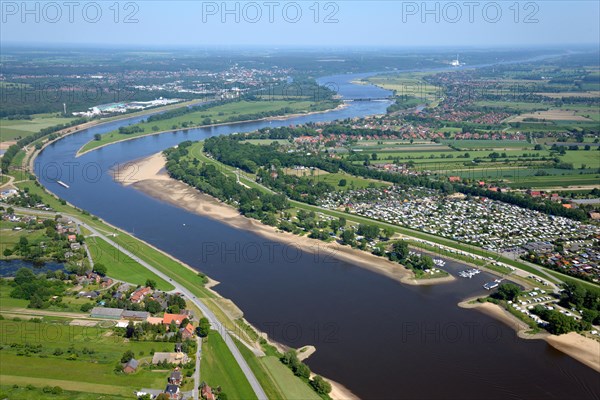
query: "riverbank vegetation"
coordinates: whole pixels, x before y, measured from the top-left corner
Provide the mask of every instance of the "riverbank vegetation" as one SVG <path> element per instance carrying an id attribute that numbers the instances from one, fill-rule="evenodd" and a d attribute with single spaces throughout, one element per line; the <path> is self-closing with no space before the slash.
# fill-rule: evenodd
<path id="1" fill-rule="evenodd" d="M 582 333 L 591 330 L 593 325 L 600 325 L 600 289 L 587 288 L 577 283 L 565 283 L 559 295 L 547 295 L 543 290 L 537 289 L 523 292 L 520 287 L 511 283 L 502 283 L 496 291 L 486 298 L 480 298 L 479 301 L 488 301 L 500 305 L 509 312 L 526 323 L 536 332 L 541 328 L 553 334 L 558 335 L 570 332 L 577 332 Z"/>
<path id="2" fill-rule="evenodd" d="M 541 213 L 539 218 L 550 221 L 555 217 L 564 217 L 576 221 L 589 222 L 590 212 L 597 208 L 597 204 L 584 202 L 572 206 L 559 196 L 539 195 L 540 192 L 508 190 L 501 190 L 481 182 L 466 182 L 460 178 L 449 180 L 427 174 L 415 174 L 403 167 L 393 164 L 374 164 L 379 154 L 362 155 L 355 159 L 358 153 L 345 153 L 331 152 L 330 144 L 340 139 L 342 131 L 347 141 L 355 137 L 364 137 L 366 129 L 356 129 L 333 124 L 318 128 L 308 125 L 295 128 L 265 128 L 253 133 L 208 138 L 204 143 L 204 149 L 210 158 L 237 169 L 248 178 L 276 192 L 285 194 L 289 199 L 312 205 L 325 205 L 329 207 L 345 207 L 347 213 L 355 202 L 377 201 L 382 204 L 377 209 L 378 218 L 383 218 L 382 209 L 394 198 L 387 198 L 386 193 L 423 191 L 448 203 L 445 207 L 473 208 L 469 212 L 477 213 L 474 199 L 494 200 L 504 216 L 516 213 L 525 213 L 534 218 Z M 469 235 L 451 236 L 491 250 L 510 248 L 510 244 L 489 243 L 473 238 L 485 233 L 487 228 Z M 592 281 L 598 278 L 593 271 L 554 267 L 557 271 Z M 594 226 L 587 225 L 587 230 L 576 230 L 573 239 L 593 239 Z M 377 219 L 371 208 L 364 212 Z M 352 196 L 345 195 L 344 191 L 353 192 Z M 342 179 L 327 179 L 331 175 Z M 514 261 L 507 260 L 507 265 L 513 265 Z M 528 256 L 527 261 L 537 261 Z M 563 225 L 572 223 L 564 220 Z M 383 182 L 390 185 L 388 190 Z M 412 200 L 409 195 L 405 201 Z M 359 190 L 364 188 L 377 190 Z M 452 215 L 444 211 L 445 216 Z"/>
<path id="3" fill-rule="evenodd" d="M 390 257 L 412 270 L 417 278 L 447 277 L 447 273 L 435 268 L 431 257 L 412 253 L 400 258 L 393 256 L 392 243 L 388 240 L 395 234 L 394 230 L 388 227 L 383 229 L 372 223 L 363 223 L 348 225 L 345 217 L 334 218 L 318 216 L 316 212 L 294 207 L 287 201 L 287 196 L 308 202 L 313 195 L 315 203 L 321 190 L 334 190 L 332 186 L 321 182 L 313 185 L 309 178 L 298 176 L 289 176 L 293 181 L 286 184 L 271 185 L 269 189 L 257 184 L 250 186 L 240 181 L 240 175 L 219 169 L 202 151 L 207 144 L 184 142 L 176 148 L 166 150 L 165 154 L 167 158 L 166 169 L 172 177 L 183 181 L 205 193 L 224 201 L 235 207 L 245 216 L 257 219 L 268 225 L 274 226 L 283 231 L 303 235 L 326 242 L 337 241 L 341 244 L 369 252 L 378 256 Z M 279 172 L 260 174 L 261 169 L 257 169 L 257 182 L 264 182 Z M 227 148 L 220 148 L 217 154 L 210 153 L 215 159 L 228 153 Z M 254 170 L 252 165 L 244 164 L 244 168 Z M 227 158 L 233 163 L 241 158 Z"/>
<path id="4" fill-rule="evenodd" d="M 204 104 L 190 107 L 182 107 L 159 114 L 152 115 L 143 121 L 129 126 L 124 126 L 95 138 L 86 144 L 79 150 L 80 154 L 108 144 L 145 135 L 168 131 L 182 130 L 218 124 L 256 120 L 293 114 L 302 114 L 323 111 L 337 107 L 341 102 L 333 98 L 334 93 L 327 88 L 318 86 L 316 82 L 309 80 L 298 81 L 293 92 L 287 91 L 285 87 L 281 85 L 272 87 L 267 94 L 247 94 L 233 99 L 213 101 L 209 101 Z"/>

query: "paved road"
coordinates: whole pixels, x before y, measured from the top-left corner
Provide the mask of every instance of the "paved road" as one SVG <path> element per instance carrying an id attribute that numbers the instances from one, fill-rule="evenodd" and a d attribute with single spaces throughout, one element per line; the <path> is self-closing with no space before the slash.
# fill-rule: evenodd
<path id="1" fill-rule="evenodd" d="M 198 400 L 199 398 L 199 388 L 198 390 L 200 383 L 200 364 L 202 352 L 202 338 L 198 337 L 197 338 L 197 345 L 196 362 L 196 366 L 194 376 L 194 382 L 193 396 L 194 400 Z"/>
<path id="2" fill-rule="evenodd" d="M 166 281 L 170 282 L 175 288 L 174 290 L 183 294 L 186 298 L 199 308 L 203 314 L 209 321 L 212 328 L 218 331 L 237 362 L 259 400 L 266 400 L 268 399 L 264 391 L 234 342 L 225 326 L 221 323 L 209 308 L 191 292 L 179 283 L 135 255 L 114 242 L 98 230 L 73 216 L 63 213 L 59 214 L 70 217 L 76 224 L 84 227 L 89 230 L 92 234 L 99 237 L 118 250 Z M 58 213 L 28 209 L 27 208 L 13 207 L 14 210 L 38 215 L 51 216 L 57 215 Z"/>

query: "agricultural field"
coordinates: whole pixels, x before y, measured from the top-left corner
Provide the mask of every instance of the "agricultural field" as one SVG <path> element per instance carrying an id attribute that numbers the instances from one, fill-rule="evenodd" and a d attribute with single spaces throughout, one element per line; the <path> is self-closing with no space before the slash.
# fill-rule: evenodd
<path id="1" fill-rule="evenodd" d="M 16 120 L 0 119 L 0 142 L 15 141 L 38 132 L 42 129 L 71 122 L 74 118 L 67 118 L 59 116 L 56 114 L 36 114 L 38 115 L 33 115 L 31 120 Z"/>
<path id="2" fill-rule="evenodd" d="M 29 383 L 35 386 L 58 386 L 66 390 L 97 393 L 123 396 L 131 394 L 132 388 L 140 387 L 163 387 L 169 371 L 154 371 L 143 369 L 128 376 L 114 371 L 124 351 L 131 350 L 142 363 L 150 361 L 153 351 L 170 351 L 172 344 L 161 342 L 130 342 L 121 337 L 114 336 L 110 330 L 99 327 L 70 326 L 53 323 L 0 320 L 0 328 L 4 334 L 0 336 L 1 351 L 0 378 L 3 384 L 14 383 Z M 22 362 L 25 357 L 29 362 Z"/>
<path id="3" fill-rule="evenodd" d="M 553 188 L 558 187 L 567 188 L 571 186 L 592 186 L 596 187 L 600 186 L 598 182 L 600 182 L 600 174 L 586 174 L 584 175 L 562 175 L 540 176 L 533 176 L 516 180 L 513 182 L 508 182 L 506 186 L 517 188 Z"/>
<path id="4" fill-rule="evenodd" d="M 551 150 L 549 143 L 537 145 L 523 140 L 443 140 L 440 144 L 432 142 L 428 144 L 396 140 L 384 141 L 369 140 L 348 146 L 354 153 L 350 156 L 355 164 L 361 164 L 368 158 L 371 165 L 394 163 L 407 164 L 411 170 L 429 173 L 438 177 L 457 176 L 473 180 L 498 181 L 512 187 L 533 187 L 550 184 L 561 187 L 571 185 L 598 185 L 597 174 L 600 163 L 600 152 L 592 143 L 591 150 L 584 150 L 583 144 L 579 144 L 580 150 L 566 150 L 564 154 Z M 337 176 L 322 177 L 331 183 Z M 562 165 L 558 168 L 554 167 L 554 159 Z M 355 187 L 365 187 L 359 183 Z M 355 149 L 364 150 L 359 153 Z"/>
<path id="5" fill-rule="evenodd" d="M 0 398 L 15 400 L 29 400 L 33 398 L 37 400 L 122 400 L 131 399 L 131 395 L 120 396 L 115 394 L 109 395 L 103 395 L 98 393 L 76 392 L 78 391 L 64 390 L 62 386 L 60 389 L 55 389 L 49 385 L 42 388 L 35 387 L 30 380 L 31 378 L 14 376 L 7 379 L 3 380 L 4 385 L 0 385 Z"/>
<path id="6" fill-rule="evenodd" d="M 416 145 L 439 145 L 435 143 L 428 140 L 413 140 L 413 143 L 409 140 L 404 140 L 395 139 L 391 140 L 361 140 L 354 143 L 355 148 L 365 147 L 374 148 L 379 148 L 387 146 Z"/>
<path id="7" fill-rule="evenodd" d="M 533 149 L 534 145 L 526 141 L 512 140 L 446 140 L 442 142 L 462 150 L 479 149 L 501 150 L 520 149 Z"/>
<path id="8" fill-rule="evenodd" d="M 581 115 L 577 115 L 575 111 L 572 111 L 560 109 L 553 109 L 549 110 L 543 111 L 538 111 L 530 113 L 526 113 L 519 115 L 507 120 L 507 122 L 522 122 L 533 119 L 543 121 L 569 121 L 588 122 L 592 121 L 592 120 Z"/>
<path id="9" fill-rule="evenodd" d="M 431 74 L 432 73 L 420 72 L 409 72 L 395 75 L 380 75 L 368 78 L 366 81 L 367 82 L 388 90 L 394 91 L 395 96 L 403 97 L 402 96 L 414 97 L 426 101 L 435 101 L 441 95 L 441 88 L 437 86 L 427 83 L 423 78 Z"/>
<path id="10" fill-rule="evenodd" d="M 333 173 L 319 176 L 314 178 L 315 182 L 324 182 L 328 183 L 332 185 L 336 188 L 341 190 L 356 189 L 367 188 L 365 187 L 373 186 L 380 187 L 389 186 L 390 184 L 375 180 L 358 177 L 354 176 L 344 173 Z M 346 180 L 346 184 L 340 187 L 340 181 Z"/>
<path id="11" fill-rule="evenodd" d="M 29 232 L 25 229 L 21 230 L 13 230 L 19 226 L 19 223 L 1 220 L 0 221 L 0 259 L 6 259 L 11 257 L 6 257 L 3 253 L 6 248 L 12 249 L 19 241 L 22 236 L 25 236 L 32 242 L 38 241 L 45 236 L 45 230 L 42 229 Z"/>
<path id="12" fill-rule="evenodd" d="M 499 101 L 483 100 L 474 102 L 474 105 L 478 107 L 483 107 L 506 110 L 519 113 L 524 112 L 529 112 L 541 110 L 547 110 L 552 107 L 552 103 L 542 103 L 511 101 Z"/>
<path id="13" fill-rule="evenodd" d="M 535 93 L 535 94 L 555 99 L 574 97 L 593 98 L 600 97 L 600 92 L 596 91 L 589 91 L 585 92 L 545 92 Z"/>
<path id="14" fill-rule="evenodd" d="M 368 154 L 373 152 L 382 153 L 393 152 L 391 153 L 400 152 L 432 152 L 453 151 L 451 148 L 443 144 L 429 143 L 418 143 L 416 142 L 412 144 L 409 142 L 403 143 L 383 142 L 383 144 L 368 144 L 362 143 L 359 145 L 351 147 L 351 150 L 358 152 L 364 152 Z"/>
<path id="15" fill-rule="evenodd" d="M 595 147 L 588 151 L 579 150 L 577 151 L 567 151 L 565 155 L 560 156 L 560 158 L 563 162 L 572 163 L 574 168 L 578 169 L 583 167 L 588 168 L 600 168 L 600 151 L 596 150 L 599 149 Z"/>
<path id="16" fill-rule="evenodd" d="M 290 143 L 288 140 L 284 139 L 247 139 L 249 140 L 244 140 L 243 143 L 248 143 L 256 145 L 261 145 L 266 146 L 270 145 L 274 142 L 275 142 L 281 145 L 289 145 Z"/>

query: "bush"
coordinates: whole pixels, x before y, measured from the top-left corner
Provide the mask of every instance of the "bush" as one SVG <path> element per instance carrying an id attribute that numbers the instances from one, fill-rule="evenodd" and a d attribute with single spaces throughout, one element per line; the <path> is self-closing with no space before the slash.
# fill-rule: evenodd
<path id="1" fill-rule="evenodd" d="M 492 297 L 502 300 L 507 300 L 514 301 L 516 297 L 520 294 L 520 289 L 517 285 L 510 283 L 504 283 L 499 286 L 497 292 Z"/>
<path id="2" fill-rule="evenodd" d="M 121 363 L 126 363 L 130 361 L 130 360 L 134 358 L 134 354 L 131 350 L 127 350 L 122 356 L 121 359 Z"/>
<path id="3" fill-rule="evenodd" d="M 313 388 L 317 393 L 322 394 L 327 394 L 331 392 L 332 388 L 331 384 L 324 379 L 320 376 L 316 375 L 310 383 Z"/>

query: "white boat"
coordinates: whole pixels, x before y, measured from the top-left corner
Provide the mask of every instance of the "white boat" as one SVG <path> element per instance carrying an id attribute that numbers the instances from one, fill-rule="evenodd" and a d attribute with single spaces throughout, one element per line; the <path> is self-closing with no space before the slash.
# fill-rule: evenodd
<path id="1" fill-rule="evenodd" d="M 60 185 L 68 189 L 69 187 L 70 186 L 65 183 L 59 180 L 55 181 Z"/>

